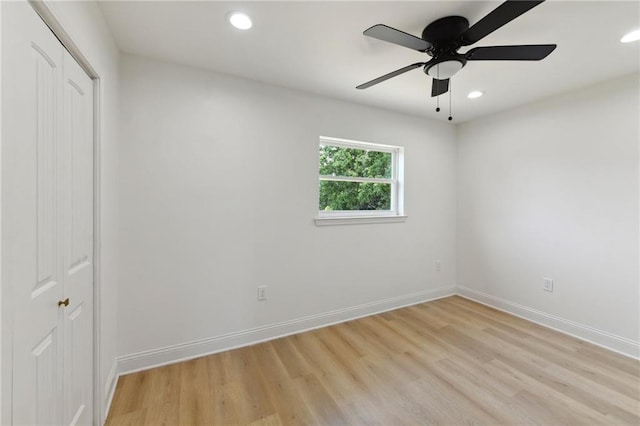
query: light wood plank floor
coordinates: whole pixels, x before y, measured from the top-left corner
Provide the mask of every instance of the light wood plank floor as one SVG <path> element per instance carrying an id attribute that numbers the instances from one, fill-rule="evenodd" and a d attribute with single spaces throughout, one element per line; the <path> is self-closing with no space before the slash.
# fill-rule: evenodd
<path id="1" fill-rule="evenodd" d="M 450 297 L 256 345 L 121 377 L 116 390 L 107 425 L 206 425 L 239 424 L 272 425 L 284 424 L 365 425 L 438 424 L 524 424 L 557 425 L 579 424 L 640 425 L 640 363 L 576 339 L 459 297 Z"/>

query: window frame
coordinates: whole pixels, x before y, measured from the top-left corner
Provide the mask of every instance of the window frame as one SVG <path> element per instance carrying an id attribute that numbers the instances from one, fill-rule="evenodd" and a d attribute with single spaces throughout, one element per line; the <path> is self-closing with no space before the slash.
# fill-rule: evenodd
<path id="1" fill-rule="evenodd" d="M 318 146 L 330 146 L 382 152 L 391 154 L 391 178 L 347 177 L 343 176 L 319 175 L 319 157 L 317 157 L 318 177 L 318 183 L 325 181 L 340 181 L 366 183 L 382 183 L 389 184 L 391 188 L 390 210 L 334 210 L 328 211 L 318 210 L 315 221 L 317 225 L 345 224 L 354 223 L 373 223 L 405 221 L 406 217 L 404 213 L 404 147 L 398 146 L 351 140 L 339 138 L 320 136 Z M 316 204 L 319 199 L 319 192 L 316 198 Z"/>

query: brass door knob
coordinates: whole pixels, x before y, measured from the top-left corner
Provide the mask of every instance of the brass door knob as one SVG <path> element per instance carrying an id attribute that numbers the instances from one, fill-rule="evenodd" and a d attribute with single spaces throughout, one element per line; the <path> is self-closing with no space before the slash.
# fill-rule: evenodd
<path id="1" fill-rule="evenodd" d="M 68 306 L 70 301 L 69 298 L 65 298 L 67 299 L 58 302 L 58 305 L 59 307 L 64 305 L 66 307 Z"/>

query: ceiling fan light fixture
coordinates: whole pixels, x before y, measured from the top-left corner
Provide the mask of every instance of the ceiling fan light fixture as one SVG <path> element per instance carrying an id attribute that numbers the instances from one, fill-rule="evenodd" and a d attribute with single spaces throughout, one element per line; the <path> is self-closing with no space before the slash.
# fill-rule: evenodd
<path id="1" fill-rule="evenodd" d="M 238 29 L 243 30 L 249 30 L 252 26 L 252 22 L 249 16 L 242 12 L 231 12 L 228 16 L 228 20 L 232 26 Z"/>
<path id="2" fill-rule="evenodd" d="M 620 40 L 620 42 L 625 43 L 627 43 L 640 40 L 640 28 L 636 30 L 632 31 L 623 36 Z"/>
<path id="3" fill-rule="evenodd" d="M 432 77 L 441 80 L 447 79 L 451 77 L 461 70 L 464 65 L 461 61 L 454 59 L 446 60 L 430 66 L 427 70 L 427 74 Z"/>
<path id="4" fill-rule="evenodd" d="M 467 96 L 467 98 L 471 99 L 475 99 L 480 97 L 483 96 L 484 92 L 480 91 L 471 91 Z"/>

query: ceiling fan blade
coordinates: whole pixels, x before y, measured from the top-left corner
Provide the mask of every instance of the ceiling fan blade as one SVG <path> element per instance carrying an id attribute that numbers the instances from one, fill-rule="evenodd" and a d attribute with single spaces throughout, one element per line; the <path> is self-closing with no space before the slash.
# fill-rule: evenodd
<path id="1" fill-rule="evenodd" d="M 370 81 L 360 85 L 355 88 L 358 89 L 365 89 L 372 86 L 382 82 L 391 78 L 397 76 L 414 69 L 422 66 L 427 63 L 416 63 L 411 65 L 410 65 L 394 71 Z"/>
<path id="2" fill-rule="evenodd" d="M 507 0 L 475 24 L 462 34 L 462 45 L 467 46 L 475 43 L 504 25 L 543 2 L 545 0 L 537 0 L 533 1 L 523 0 Z"/>
<path id="3" fill-rule="evenodd" d="M 497 46 L 479 47 L 472 49 L 466 53 L 467 60 L 515 60 L 534 61 L 543 59 L 551 53 L 556 48 L 556 44 L 548 44 L 544 45 L 524 45 L 502 46 Z"/>
<path id="4" fill-rule="evenodd" d="M 432 44 L 422 39 L 391 27 L 382 24 L 378 24 L 371 27 L 363 32 L 364 35 L 384 41 L 392 43 L 418 51 L 425 52 L 431 48 Z"/>
<path id="5" fill-rule="evenodd" d="M 432 81 L 432 89 L 431 96 L 433 97 L 438 96 L 447 92 L 449 87 L 449 79 L 439 80 L 434 78 Z"/>

